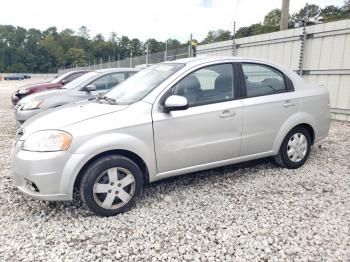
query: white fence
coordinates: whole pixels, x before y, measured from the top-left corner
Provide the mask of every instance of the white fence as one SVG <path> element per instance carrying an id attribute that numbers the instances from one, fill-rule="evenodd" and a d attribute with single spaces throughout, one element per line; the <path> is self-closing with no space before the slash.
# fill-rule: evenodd
<path id="1" fill-rule="evenodd" d="M 283 65 L 298 72 L 302 71 L 303 77 L 310 83 L 326 86 L 329 90 L 330 94 L 332 116 L 335 119 L 350 121 L 350 20 L 344 20 L 335 22 L 327 23 L 305 27 L 305 34 L 306 38 L 303 42 L 303 28 L 294 29 L 266 34 L 243 38 L 236 39 L 235 55 L 267 59 Z M 198 46 L 198 54 L 213 55 L 232 55 L 233 47 L 233 40 Z"/>
<path id="2" fill-rule="evenodd" d="M 350 20 L 343 20 L 341 21 L 333 22 L 310 26 L 254 36 L 242 38 L 198 46 L 197 49 L 197 55 L 219 56 L 226 55 L 233 55 L 267 59 L 287 67 L 300 73 L 308 82 L 321 85 L 325 85 L 329 89 L 331 101 L 331 112 L 334 119 L 350 121 Z M 145 63 L 144 57 L 135 59 L 123 61 L 123 66 L 135 65 Z M 148 60 L 153 63 L 164 61 L 164 56 L 159 53 L 150 55 Z M 97 68 L 105 68 L 111 66 L 110 64 L 97 65 Z M 169 55 L 167 59 L 173 59 Z M 179 58 L 187 55 L 182 54 Z"/>

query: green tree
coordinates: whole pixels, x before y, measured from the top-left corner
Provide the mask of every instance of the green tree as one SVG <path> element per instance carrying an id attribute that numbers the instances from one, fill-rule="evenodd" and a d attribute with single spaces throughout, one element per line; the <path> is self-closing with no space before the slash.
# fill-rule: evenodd
<path id="1" fill-rule="evenodd" d="M 310 25 L 320 22 L 318 21 L 319 15 L 320 15 L 322 10 L 321 9 L 318 5 L 310 4 L 311 5 L 307 4 L 305 6 L 292 16 L 292 20 L 296 25 L 300 26 L 304 23 L 306 23 L 306 25 Z"/>
<path id="2" fill-rule="evenodd" d="M 165 43 L 157 41 L 156 39 L 153 38 L 149 39 L 144 43 L 144 49 L 145 51 L 148 44 L 148 48 L 150 54 L 151 53 L 161 52 L 165 50 Z"/>
<path id="3" fill-rule="evenodd" d="M 202 40 L 201 44 L 213 43 L 214 42 L 223 41 L 228 40 L 232 38 L 231 32 L 227 30 L 217 29 L 219 30 L 213 30 L 209 31 L 206 37 Z"/>
<path id="4" fill-rule="evenodd" d="M 333 5 L 329 5 L 331 6 L 326 6 L 323 10 L 322 8 L 321 14 L 325 21 L 330 22 L 328 21 L 333 21 L 338 20 L 342 18 L 342 15 L 341 8 L 339 8 Z"/>
<path id="5" fill-rule="evenodd" d="M 65 52 L 70 48 L 71 48 L 74 46 L 75 34 L 74 30 L 68 28 L 63 30 L 59 33 L 60 39 L 60 43 L 62 47 Z"/>
<path id="6" fill-rule="evenodd" d="M 264 18 L 264 23 L 263 21 L 264 26 L 266 26 L 272 28 L 278 28 L 280 24 L 281 16 L 281 10 L 279 9 L 272 9 Z"/>
<path id="7" fill-rule="evenodd" d="M 80 38 L 90 39 L 89 31 L 91 31 L 85 26 L 81 26 L 78 30 L 78 36 L 82 37 Z"/>
<path id="8" fill-rule="evenodd" d="M 129 47 L 131 51 L 132 49 L 133 55 L 134 56 L 138 56 L 142 55 L 142 44 L 140 40 L 136 38 L 135 38 L 131 40 L 130 39 Z"/>
<path id="9" fill-rule="evenodd" d="M 182 45 L 179 40 L 169 38 L 169 39 L 166 40 L 167 44 L 168 51 L 169 50 L 178 49 L 182 47 Z"/>
<path id="10" fill-rule="evenodd" d="M 86 59 L 84 50 L 83 49 L 75 48 L 71 48 L 67 51 L 66 58 L 66 62 L 67 64 L 76 65 L 82 65 L 86 63 Z"/>
<path id="11" fill-rule="evenodd" d="M 342 15 L 347 18 L 350 18 L 350 0 L 346 0 L 348 1 L 345 1 L 343 6 L 341 8 Z"/>

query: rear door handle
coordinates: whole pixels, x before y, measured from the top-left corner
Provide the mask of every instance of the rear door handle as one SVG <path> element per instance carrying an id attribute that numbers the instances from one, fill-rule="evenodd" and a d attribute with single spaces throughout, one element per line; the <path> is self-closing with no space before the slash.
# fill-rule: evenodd
<path id="1" fill-rule="evenodd" d="M 288 100 L 284 102 L 283 107 L 287 107 L 286 108 L 294 106 L 295 104 L 291 102 Z"/>
<path id="2" fill-rule="evenodd" d="M 221 118 L 226 118 L 235 116 L 236 112 L 235 114 L 235 111 L 231 110 L 224 110 L 220 115 Z"/>

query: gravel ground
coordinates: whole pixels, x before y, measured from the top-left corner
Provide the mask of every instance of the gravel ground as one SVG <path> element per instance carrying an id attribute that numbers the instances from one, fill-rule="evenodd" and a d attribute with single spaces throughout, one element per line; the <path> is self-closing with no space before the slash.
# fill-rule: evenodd
<path id="1" fill-rule="evenodd" d="M 15 131 L 12 110 L 9 97 L 14 88 L 24 83 L 15 81 L 9 86 L 8 82 L 1 81 L 0 86 L 0 201 L 0 261 L 83 260 L 113 261 L 117 259 L 124 261 L 153 261 L 160 260 L 177 261 L 181 260 L 216 261 L 350 261 L 350 123 L 333 122 L 329 138 L 314 146 L 308 162 L 299 170 L 288 170 L 277 167 L 268 159 L 201 172 L 170 179 L 146 186 L 143 197 L 134 209 L 125 214 L 109 218 L 96 217 L 85 210 L 78 199 L 73 202 L 43 202 L 31 200 L 17 191 L 14 187 L 8 158 Z"/>

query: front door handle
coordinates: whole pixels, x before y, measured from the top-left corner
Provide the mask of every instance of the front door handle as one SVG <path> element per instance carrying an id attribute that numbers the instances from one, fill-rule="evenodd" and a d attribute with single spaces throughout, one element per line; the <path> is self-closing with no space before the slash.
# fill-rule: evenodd
<path id="1" fill-rule="evenodd" d="M 220 115 L 221 119 L 222 118 L 232 117 L 235 116 L 236 113 L 232 110 L 224 110 Z"/>
<path id="2" fill-rule="evenodd" d="M 284 102 L 283 107 L 287 107 L 286 108 L 294 106 L 295 104 L 291 102 L 288 100 Z"/>

